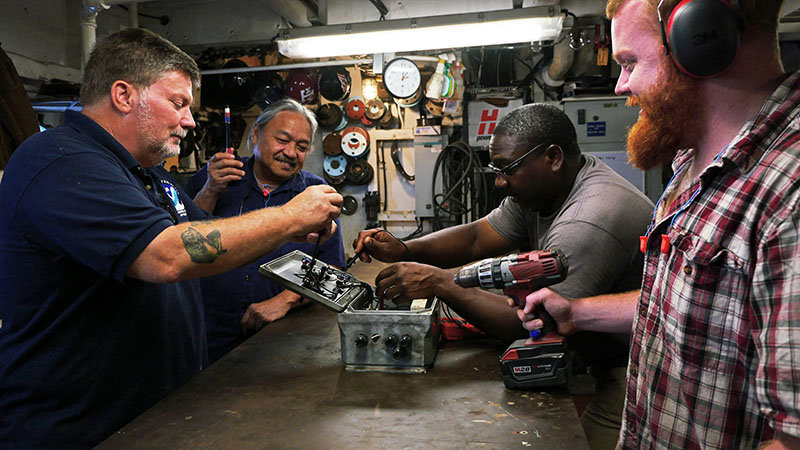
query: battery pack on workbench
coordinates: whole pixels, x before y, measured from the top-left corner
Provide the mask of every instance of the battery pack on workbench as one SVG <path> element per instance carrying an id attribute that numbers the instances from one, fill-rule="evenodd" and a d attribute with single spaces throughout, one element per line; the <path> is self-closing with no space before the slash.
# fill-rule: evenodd
<path id="1" fill-rule="evenodd" d="M 563 337 L 555 334 L 550 334 L 539 340 L 531 342 L 526 339 L 515 340 L 503 354 L 500 360 L 503 382 L 508 389 L 531 389 L 566 385 L 567 379 L 567 359 L 564 344 Z"/>

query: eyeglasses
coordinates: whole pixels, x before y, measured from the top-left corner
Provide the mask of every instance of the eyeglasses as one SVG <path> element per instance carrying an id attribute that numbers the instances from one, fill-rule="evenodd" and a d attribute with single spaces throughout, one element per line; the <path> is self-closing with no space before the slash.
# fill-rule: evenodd
<path id="1" fill-rule="evenodd" d="M 535 152 L 542 147 L 548 145 L 544 143 L 538 145 L 531 149 L 521 156 L 504 167 L 500 168 L 490 162 L 487 167 L 498 175 L 501 175 L 505 177 L 510 177 L 513 170 L 519 166 L 527 157 Z"/>

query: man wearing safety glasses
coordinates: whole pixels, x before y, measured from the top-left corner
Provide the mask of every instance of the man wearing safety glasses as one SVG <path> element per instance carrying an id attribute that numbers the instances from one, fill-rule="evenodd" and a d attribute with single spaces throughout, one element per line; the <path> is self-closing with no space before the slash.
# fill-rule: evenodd
<path id="1" fill-rule="evenodd" d="M 497 124 L 490 145 L 490 167 L 496 175 L 495 186 L 507 196 L 489 215 L 474 222 L 445 229 L 405 243 L 407 247 L 387 233 L 362 232 L 354 244 L 356 253 L 363 249 L 362 260 L 370 261 L 372 257 L 385 262 L 412 261 L 395 264 L 383 270 L 376 278 L 377 289 L 396 301 L 437 296 L 468 321 L 483 331 L 510 340 L 527 336 L 514 311 L 507 306 L 506 297 L 477 289 L 464 289 L 455 285 L 451 271 L 443 270 L 514 251 L 559 248 L 566 254 L 569 266 L 568 279 L 550 288 L 572 298 L 637 289 L 641 280 L 642 258 L 638 248 L 638 236 L 647 228 L 653 204 L 631 184 L 595 157 L 580 152 L 574 127 L 567 116 L 557 107 L 544 104 L 529 104 L 513 110 Z M 618 434 L 623 401 L 628 336 L 593 333 L 569 337 L 570 347 L 576 349 L 584 367 L 591 371 L 596 384 L 595 396 L 581 418 L 592 448 L 613 448 Z"/>

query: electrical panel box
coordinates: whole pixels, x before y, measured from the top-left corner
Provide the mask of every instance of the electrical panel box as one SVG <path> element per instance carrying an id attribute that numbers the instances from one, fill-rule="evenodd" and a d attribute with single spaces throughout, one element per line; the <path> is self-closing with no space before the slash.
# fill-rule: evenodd
<path id="1" fill-rule="evenodd" d="M 437 189 L 442 190 L 442 185 L 441 168 L 439 174 L 433 174 L 437 159 L 444 149 L 448 144 L 448 137 L 445 135 L 414 135 L 414 161 L 415 211 L 416 217 L 434 217 L 434 209 L 433 186 L 435 178 Z"/>
<path id="2" fill-rule="evenodd" d="M 298 249 L 260 266 L 259 273 L 282 286 L 304 297 L 317 302 L 336 312 L 341 341 L 341 358 L 346 370 L 363 371 L 423 373 L 432 366 L 440 343 L 440 327 L 439 323 L 440 303 L 437 298 L 421 299 L 416 307 L 400 306 L 377 294 L 374 287 L 356 278 L 350 273 L 341 271 L 309 256 Z"/>
<path id="3" fill-rule="evenodd" d="M 566 98 L 562 101 L 564 111 L 572 121 L 577 133 L 578 143 L 583 151 L 588 144 L 589 151 L 624 151 L 628 129 L 638 120 L 639 107 L 629 107 L 625 105 L 626 97 L 615 96 L 613 97 L 594 97 L 582 98 L 578 97 Z"/>
<path id="4" fill-rule="evenodd" d="M 376 309 L 363 299 L 352 302 L 345 311 L 337 315 L 341 345 L 341 357 L 347 371 L 361 371 L 424 373 L 433 365 L 441 340 L 439 320 L 440 302 L 438 298 L 427 299 L 424 308 L 418 310 Z"/>
<path id="5" fill-rule="evenodd" d="M 562 101 L 564 111 L 575 126 L 578 144 L 582 152 L 591 154 L 597 157 L 629 181 L 655 203 L 663 190 L 660 168 L 644 172 L 632 166 L 628 161 L 626 149 L 627 134 L 630 128 L 638 119 L 639 107 L 626 107 L 626 97 L 612 96 L 614 97 L 579 97 L 567 98 Z"/>

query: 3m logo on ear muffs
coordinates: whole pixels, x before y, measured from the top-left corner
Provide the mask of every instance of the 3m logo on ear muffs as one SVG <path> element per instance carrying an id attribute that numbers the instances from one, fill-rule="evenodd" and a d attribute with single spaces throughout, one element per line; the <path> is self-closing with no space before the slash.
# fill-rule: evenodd
<path id="1" fill-rule="evenodd" d="M 725 0 L 682 0 L 670 14 L 665 28 L 659 8 L 658 13 L 664 47 L 679 69 L 688 75 L 699 78 L 709 78 L 724 72 L 732 63 L 738 52 L 741 26 L 735 8 Z"/>

